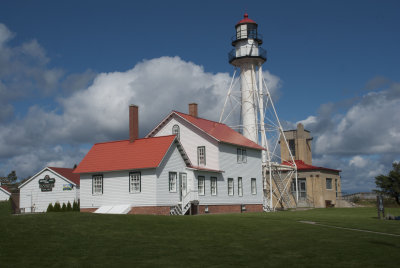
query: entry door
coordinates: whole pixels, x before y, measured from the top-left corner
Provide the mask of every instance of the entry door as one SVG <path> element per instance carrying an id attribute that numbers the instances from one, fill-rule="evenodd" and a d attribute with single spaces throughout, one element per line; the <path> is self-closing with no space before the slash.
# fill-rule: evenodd
<path id="1" fill-rule="evenodd" d="M 182 201 L 182 199 L 187 193 L 187 174 L 185 173 L 180 173 L 179 176 L 179 189 L 180 197 L 180 201 Z"/>
<path id="2" fill-rule="evenodd" d="M 298 180 L 299 188 L 299 198 L 303 200 L 305 200 L 307 196 L 306 185 L 306 180 L 304 179 L 300 179 Z"/>
<path id="3" fill-rule="evenodd" d="M 299 200 L 305 200 L 307 196 L 306 185 L 306 179 L 298 179 L 299 193 Z M 292 193 L 295 197 L 296 195 L 296 181 L 294 178 L 292 181 Z"/>

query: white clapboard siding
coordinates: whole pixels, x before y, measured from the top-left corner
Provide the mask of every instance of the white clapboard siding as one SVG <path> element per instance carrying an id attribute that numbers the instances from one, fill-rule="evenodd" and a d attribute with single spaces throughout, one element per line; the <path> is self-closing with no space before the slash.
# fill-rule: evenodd
<path id="1" fill-rule="evenodd" d="M 183 159 L 175 145 L 175 143 L 168 152 L 164 158 L 161 164 L 157 170 L 157 205 L 162 206 L 169 206 L 176 205 L 180 201 L 179 182 L 179 173 L 187 173 L 186 166 Z M 177 172 L 176 192 L 169 192 L 169 172 Z"/>
<path id="2" fill-rule="evenodd" d="M 74 201 L 77 201 L 77 197 L 76 186 L 71 190 L 64 190 L 64 185 L 71 183 L 64 179 L 56 173 L 51 170 L 46 168 L 34 176 L 24 185 L 20 189 L 20 205 L 21 211 L 28 212 L 44 212 L 47 210 L 49 203 L 55 204 L 57 201 L 61 204 L 70 202 L 72 206 Z M 54 178 L 55 182 L 54 186 L 51 191 L 46 192 L 42 192 L 39 186 L 39 180 L 44 178 L 48 174 L 50 178 Z M 31 211 L 31 207 L 33 207 L 33 211 Z"/>
<path id="3" fill-rule="evenodd" d="M 107 172 L 92 174 L 81 174 L 80 190 L 81 196 L 80 204 L 81 208 L 97 208 L 101 206 L 112 205 L 130 204 L 133 206 L 155 206 L 156 177 L 154 168 L 150 169 L 132 170 Z M 129 193 L 129 172 L 141 172 L 141 193 Z M 103 194 L 92 194 L 92 175 L 103 175 Z"/>
<path id="4" fill-rule="evenodd" d="M 172 135 L 172 128 L 174 125 L 178 125 L 180 130 L 180 141 L 186 152 L 193 166 L 198 166 L 197 151 L 197 146 L 205 146 L 206 150 L 206 164 L 205 168 L 219 170 L 218 142 L 207 134 L 197 128 L 183 119 L 174 114 L 171 119 L 163 126 L 161 128 L 154 136 L 161 136 Z"/>
<path id="5" fill-rule="evenodd" d="M 178 172 L 183 172 L 186 168 L 185 164 L 175 144 L 173 144 L 164 157 L 162 162 L 158 168 L 135 170 L 117 171 L 92 174 L 81 174 L 81 186 L 80 190 L 81 194 L 81 208 L 97 208 L 101 206 L 119 205 L 124 204 L 129 204 L 133 207 L 138 206 L 157 206 L 177 204 L 179 197 L 178 192 L 171 194 L 169 192 L 169 171 Z M 141 193 L 129 193 L 129 172 L 141 172 Z M 103 175 L 103 194 L 92 194 L 92 175 Z"/>
<path id="6" fill-rule="evenodd" d="M 263 197 L 262 182 L 261 151 L 252 149 L 246 148 L 247 154 L 247 163 L 237 163 L 237 146 L 221 143 L 220 144 L 220 168 L 226 172 L 221 173 L 199 172 L 195 172 L 196 178 L 196 185 L 198 176 L 205 176 L 205 196 L 199 195 L 200 204 L 206 205 L 219 204 L 262 204 Z M 217 196 L 211 196 L 211 182 L 210 177 L 217 177 Z M 234 178 L 234 195 L 229 197 L 228 193 L 228 178 Z M 251 192 L 251 178 L 256 178 L 257 188 L 257 194 L 253 195 Z M 238 196 L 238 177 L 242 177 L 243 191 L 243 196 Z"/>
<path id="7" fill-rule="evenodd" d="M 9 200 L 10 196 L 10 194 L 5 190 L 0 187 L 0 201 L 4 201 Z"/>

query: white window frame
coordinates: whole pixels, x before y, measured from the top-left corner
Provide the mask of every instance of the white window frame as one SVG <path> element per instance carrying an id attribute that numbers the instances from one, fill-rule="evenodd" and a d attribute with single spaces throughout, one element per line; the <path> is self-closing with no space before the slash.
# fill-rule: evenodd
<path id="1" fill-rule="evenodd" d="M 198 176 L 198 194 L 201 195 L 205 195 L 205 176 Z"/>
<path id="2" fill-rule="evenodd" d="M 210 191 L 212 196 L 216 196 L 217 194 L 217 177 L 211 177 L 210 180 Z"/>
<path id="3" fill-rule="evenodd" d="M 177 172 L 169 172 L 169 192 L 173 193 L 177 192 Z"/>
<path id="4" fill-rule="evenodd" d="M 199 166 L 205 166 L 206 164 L 206 147 L 204 146 L 198 146 L 197 149 L 198 165 Z"/>
<path id="5" fill-rule="evenodd" d="M 251 193 L 254 195 L 258 194 L 257 193 L 257 183 L 256 178 L 251 178 Z"/>
<path id="6" fill-rule="evenodd" d="M 247 163 L 247 150 L 243 148 L 237 148 L 237 163 Z"/>
<path id="7" fill-rule="evenodd" d="M 103 175 L 101 174 L 97 174 L 99 175 L 93 175 L 92 178 L 92 194 L 95 195 L 102 195 L 103 193 Z"/>
<path id="8" fill-rule="evenodd" d="M 180 174 L 181 187 L 182 195 L 185 196 L 186 196 L 187 192 L 187 174 L 185 173 L 180 173 L 179 176 Z"/>
<path id="9" fill-rule="evenodd" d="M 238 196 L 242 197 L 243 195 L 243 181 L 242 177 L 238 177 Z"/>
<path id="10" fill-rule="evenodd" d="M 132 193 L 140 193 L 141 191 L 141 173 L 139 172 L 130 172 L 129 175 L 129 192 Z"/>
<path id="11" fill-rule="evenodd" d="M 228 190 L 228 196 L 234 196 L 234 179 L 232 178 L 228 178 L 228 184 L 227 182 Z"/>
<path id="12" fill-rule="evenodd" d="M 174 126 L 173 124 L 172 130 L 172 134 L 177 136 L 178 141 L 180 138 L 180 129 L 179 125 L 175 124 Z"/>

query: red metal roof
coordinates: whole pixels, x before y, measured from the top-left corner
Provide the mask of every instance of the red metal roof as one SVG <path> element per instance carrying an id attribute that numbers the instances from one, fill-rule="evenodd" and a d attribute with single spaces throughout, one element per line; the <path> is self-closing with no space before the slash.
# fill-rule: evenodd
<path id="1" fill-rule="evenodd" d="M 195 166 L 191 166 L 191 168 L 193 168 L 195 170 L 201 171 L 212 172 L 217 173 L 221 173 L 225 172 L 223 170 L 219 170 L 211 169 L 203 167 Z"/>
<path id="2" fill-rule="evenodd" d="M 248 14 L 246 12 L 244 15 L 244 18 L 237 23 L 236 26 L 242 24 L 248 23 L 257 24 L 256 22 L 248 18 Z"/>
<path id="3" fill-rule="evenodd" d="M 77 185 L 80 185 L 80 175 L 72 172 L 75 170 L 71 168 L 50 167 L 48 167 L 48 168 L 50 169 L 64 177 L 71 181 Z"/>
<path id="4" fill-rule="evenodd" d="M 121 170 L 130 170 L 152 168 L 158 167 L 170 147 L 176 136 L 174 134 L 169 136 L 155 137 L 150 138 L 138 139 L 131 143 L 129 140 L 115 141 L 95 144 L 86 155 L 78 166 L 74 171 L 74 173 L 90 173 Z"/>
<path id="5" fill-rule="evenodd" d="M 0 188 L 4 189 L 7 193 L 11 194 L 10 190 L 4 185 L 1 185 Z"/>
<path id="6" fill-rule="evenodd" d="M 250 140 L 245 137 L 231 128 L 224 124 L 209 120 L 196 117 L 186 114 L 179 112 L 173 111 L 178 115 L 199 128 L 200 129 L 216 139 L 221 142 L 226 143 L 242 146 L 259 150 L 264 150 L 264 148 Z"/>
<path id="7" fill-rule="evenodd" d="M 305 163 L 301 160 L 295 160 L 295 161 L 297 167 L 298 172 L 299 171 L 324 170 L 336 172 L 341 172 L 341 170 L 332 169 L 328 168 L 321 167 L 310 165 Z M 292 162 L 290 161 L 285 161 L 281 164 L 285 165 L 292 166 Z"/>

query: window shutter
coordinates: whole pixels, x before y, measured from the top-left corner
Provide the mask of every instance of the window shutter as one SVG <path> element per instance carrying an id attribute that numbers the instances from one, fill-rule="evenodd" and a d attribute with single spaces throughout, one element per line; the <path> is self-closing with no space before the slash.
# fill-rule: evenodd
<path id="1" fill-rule="evenodd" d="M 101 176 L 101 186 L 102 188 L 101 189 L 103 195 L 103 187 L 104 181 L 103 180 L 103 176 Z"/>
<path id="2" fill-rule="evenodd" d="M 128 181 L 129 189 L 129 194 L 131 191 L 131 173 L 129 173 Z"/>
<path id="3" fill-rule="evenodd" d="M 94 192 L 94 188 L 93 190 L 94 186 L 94 178 L 92 175 L 92 196 Z"/>

